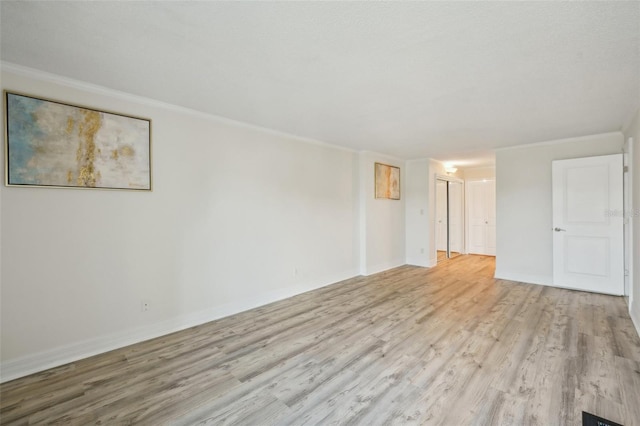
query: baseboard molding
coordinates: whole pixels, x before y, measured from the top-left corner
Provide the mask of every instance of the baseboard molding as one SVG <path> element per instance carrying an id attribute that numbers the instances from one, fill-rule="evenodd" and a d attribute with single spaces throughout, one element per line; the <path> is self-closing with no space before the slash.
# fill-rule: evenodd
<path id="1" fill-rule="evenodd" d="M 338 273 L 331 274 L 288 287 L 275 290 L 255 297 L 250 300 L 220 305 L 209 309 L 175 317 L 156 323 L 119 332 L 77 342 L 19 358 L 0 362 L 0 383 L 9 381 L 35 373 L 60 366 L 99 354 L 169 334 L 235 314 L 326 286 L 359 275 L 355 269 Z"/>
<path id="2" fill-rule="evenodd" d="M 512 273 L 514 272 L 503 271 L 496 269 L 495 274 L 495 279 L 501 279 L 525 283 L 543 285 L 549 286 L 553 286 L 553 276 L 532 274 Z"/>
<path id="3" fill-rule="evenodd" d="M 596 293 L 601 294 L 607 294 L 615 296 L 622 296 L 622 294 L 610 293 L 603 293 L 599 291 L 573 287 L 555 285 L 553 281 L 553 277 L 540 275 L 515 274 L 496 271 L 494 276 L 496 279 L 500 279 L 518 282 L 528 284 L 540 285 L 563 289 Z"/>
<path id="4" fill-rule="evenodd" d="M 367 267 L 366 271 L 363 272 L 363 275 L 367 276 L 371 275 L 391 269 L 401 266 L 405 265 L 405 259 L 397 259 L 392 261 L 379 264 Z"/>
<path id="5" fill-rule="evenodd" d="M 407 258 L 406 263 L 408 265 L 424 267 L 430 267 L 432 266 L 430 260 L 422 258 Z"/>

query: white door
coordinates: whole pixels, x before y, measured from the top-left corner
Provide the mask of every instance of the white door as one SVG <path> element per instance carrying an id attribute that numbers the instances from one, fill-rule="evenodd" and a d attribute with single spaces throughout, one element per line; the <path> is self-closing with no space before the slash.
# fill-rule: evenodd
<path id="1" fill-rule="evenodd" d="M 561 287 L 618 295 L 622 295 L 624 288 L 623 194 L 623 154 L 605 156 L 553 161 L 552 167 L 553 185 L 553 241 L 554 285 Z"/>
<path id="2" fill-rule="evenodd" d="M 467 210 L 469 227 L 468 232 L 468 252 L 474 254 L 495 255 L 496 227 L 495 198 L 495 180 L 483 180 L 481 181 L 469 181 L 466 183 L 467 203 Z"/>

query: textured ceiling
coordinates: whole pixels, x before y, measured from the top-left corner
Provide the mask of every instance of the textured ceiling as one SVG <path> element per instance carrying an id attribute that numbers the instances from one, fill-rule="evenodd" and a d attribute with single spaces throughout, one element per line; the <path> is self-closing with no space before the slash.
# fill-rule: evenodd
<path id="1" fill-rule="evenodd" d="M 458 161 L 484 155 L 495 148 L 619 130 L 640 105 L 640 2 L 185 2 L 1 2 L 1 60 L 261 126 L 354 149 L 376 151 L 404 158 L 430 157 Z"/>

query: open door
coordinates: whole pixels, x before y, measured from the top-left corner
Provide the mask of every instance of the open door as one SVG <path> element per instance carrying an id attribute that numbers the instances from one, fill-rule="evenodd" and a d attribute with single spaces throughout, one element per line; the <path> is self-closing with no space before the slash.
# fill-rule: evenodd
<path id="1" fill-rule="evenodd" d="M 623 158 L 622 154 L 604 156 L 552 161 L 553 207 L 553 243 L 554 285 L 562 287 L 609 294 L 622 295 L 624 291 L 623 189 Z"/>

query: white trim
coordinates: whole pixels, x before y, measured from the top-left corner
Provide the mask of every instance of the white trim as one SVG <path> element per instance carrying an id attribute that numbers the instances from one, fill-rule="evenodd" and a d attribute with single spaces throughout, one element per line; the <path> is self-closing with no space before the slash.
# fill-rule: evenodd
<path id="1" fill-rule="evenodd" d="M 435 177 L 436 180 L 442 180 L 450 182 L 464 183 L 465 181 L 462 179 L 454 176 L 448 175 L 444 175 L 436 172 Z"/>
<path id="2" fill-rule="evenodd" d="M 495 182 L 497 178 L 493 177 L 487 177 L 485 178 L 475 178 L 465 179 L 465 183 L 470 182 L 491 182 L 491 181 Z"/>
<path id="3" fill-rule="evenodd" d="M 512 273 L 507 273 L 496 271 L 495 275 L 495 279 L 506 280 L 528 284 L 541 285 L 556 288 L 578 291 L 600 294 L 607 294 L 617 296 L 622 296 L 621 294 L 613 293 L 604 293 L 600 291 L 597 292 L 586 289 L 567 286 L 563 286 L 553 285 L 553 276 Z"/>
<path id="4" fill-rule="evenodd" d="M 581 141 L 594 139 L 598 139 L 606 135 L 619 135 L 622 133 L 619 131 L 614 131 L 593 135 L 586 135 L 574 137 L 570 137 L 561 139 L 531 143 L 518 145 L 499 148 L 496 148 L 495 151 L 506 151 L 520 149 L 525 149 L 533 147 L 541 146 L 554 145 L 573 142 L 577 141 Z"/>
<path id="5" fill-rule="evenodd" d="M 407 160 L 406 160 L 402 158 L 386 154 L 384 154 L 374 151 L 366 150 L 360 151 L 361 154 L 365 154 L 376 157 L 382 158 L 385 160 L 392 162 L 397 162 L 401 164 L 390 164 L 397 167 L 404 167 Z M 376 162 L 376 160 L 372 161 Z"/>
<path id="6" fill-rule="evenodd" d="M 627 266 L 628 274 L 629 292 L 628 296 L 629 300 L 629 307 L 630 313 L 634 298 L 633 290 L 634 286 L 634 243 L 633 239 L 634 233 L 634 217 L 628 217 L 625 226 L 625 239 L 629 240 L 629 244 L 625 244 L 625 249 L 630 252 L 625 257 L 629 262 Z M 625 165 L 627 168 L 627 186 L 624 193 L 625 199 L 625 215 L 627 215 L 629 210 L 633 210 L 634 203 L 633 194 L 633 189 L 634 169 L 633 165 L 634 143 L 633 137 L 629 137 L 626 144 L 625 159 Z"/>
<path id="7" fill-rule="evenodd" d="M 165 335 L 199 325 L 241 312 L 281 300 L 345 280 L 358 275 L 355 269 L 331 275 L 313 281 L 271 291 L 255 297 L 249 301 L 223 304 L 209 309 L 179 316 L 153 324 L 93 338 L 54 348 L 49 350 L 2 362 L 0 366 L 0 383 L 59 366 L 92 356 Z"/>
<path id="8" fill-rule="evenodd" d="M 523 277 L 526 279 L 517 279 L 504 277 L 504 273 L 499 277 L 497 273 L 494 279 L 498 279 L 512 281 L 519 283 L 525 284 L 538 285 L 568 290 L 598 294 L 603 294 L 615 296 L 623 296 L 615 293 L 604 293 L 600 291 L 592 291 L 587 289 L 570 287 L 568 286 L 557 286 L 552 284 L 548 284 L 543 282 L 534 282 L 535 276 L 532 275 L 533 280 L 527 280 L 526 278 L 526 274 L 522 275 L 518 274 L 514 274 L 513 277 L 518 276 Z"/>
<path id="9" fill-rule="evenodd" d="M 292 134 L 273 129 L 219 116 L 142 96 L 131 94 L 99 85 L 77 80 L 35 69 L 4 61 L 0 61 L 0 71 L 6 72 L 79 90 L 94 94 L 107 96 L 125 101 L 162 109 L 195 117 L 222 124 L 254 130 L 276 136 L 294 139 L 305 143 L 333 148 L 353 153 L 358 151 L 342 146 L 328 143 L 315 139 Z M 8 89 L 3 85 L 2 89 Z"/>
<path id="10" fill-rule="evenodd" d="M 407 265 L 423 267 L 431 267 L 432 265 L 429 259 L 423 258 L 407 258 L 406 263 Z"/>
<path id="11" fill-rule="evenodd" d="M 495 274 L 495 278 L 498 279 L 506 280 L 530 284 L 542 285 L 554 287 L 553 282 L 553 277 L 549 275 L 530 274 L 514 273 L 502 271 L 496 269 Z"/>
<path id="12" fill-rule="evenodd" d="M 365 273 L 363 273 L 364 276 L 368 276 L 385 271 L 391 269 L 405 265 L 405 259 L 397 259 L 386 262 L 370 266 L 367 267 Z"/>

